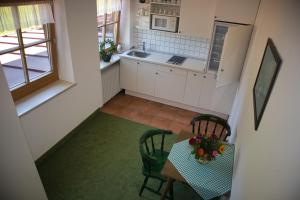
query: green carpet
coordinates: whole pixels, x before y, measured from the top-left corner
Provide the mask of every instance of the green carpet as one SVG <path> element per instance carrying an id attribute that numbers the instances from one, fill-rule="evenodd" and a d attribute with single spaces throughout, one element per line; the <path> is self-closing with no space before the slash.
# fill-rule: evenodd
<path id="1" fill-rule="evenodd" d="M 50 200 L 98 199 L 109 200 L 133 200 L 137 199 L 150 200 L 160 199 L 161 198 L 157 195 L 145 190 L 141 198 L 137 195 L 144 178 L 141 172 L 142 163 L 140 157 L 138 149 L 138 141 L 143 132 L 153 128 L 148 126 L 112 116 L 98 111 L 92 118 L 84 122 L 82 126 L 76 130 L 72 137 L 68 140 L 55 151 L 40 162 L 37 166 L 40 175 L 47 194 Z M 200 199 L 190 187 L 180 183 L 175 183 L 174 190 L 175 199 Z M 168 138 L 168 142 L 166 145 L 170 148 L 176 137 L 175 135 Z M 150 182 L 150 185 L 157 187 L 159 183 L 155 180 Z"/>

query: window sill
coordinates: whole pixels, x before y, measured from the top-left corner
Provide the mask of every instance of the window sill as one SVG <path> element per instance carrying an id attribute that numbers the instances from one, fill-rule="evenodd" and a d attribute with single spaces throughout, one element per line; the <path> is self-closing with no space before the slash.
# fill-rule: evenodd
<path id="1" fill-rule="evenodd" d="M 55 82 L 21 99 L 16 102 L 15 103 L 18 116 L 20 117 L 24 115 L 43 104 L 56 96 L 72 87 L 77 84 L 61 80 L 59 80 Z"/>
<path id="2" fill-rule="evenodd" d="M 111 58 L 110 62 L 105 62 L 101 60 L 100 63 L 100 70 L 102 71 L 116 63 L 119 62 L 120 58 L 120 56 L 116 54 L 114 54 Z"/>

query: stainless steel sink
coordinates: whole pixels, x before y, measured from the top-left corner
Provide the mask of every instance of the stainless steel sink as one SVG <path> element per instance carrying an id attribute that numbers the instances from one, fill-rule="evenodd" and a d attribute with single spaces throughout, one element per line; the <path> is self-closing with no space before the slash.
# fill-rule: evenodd
<path id="1" fill-rule="evenodd" d="M 137 51 L 129 51 L 131 52 L 127 53 L 127 55 L 136 57 L 145 58 L 149 56 L 150 54 L 145 52 Z"/>

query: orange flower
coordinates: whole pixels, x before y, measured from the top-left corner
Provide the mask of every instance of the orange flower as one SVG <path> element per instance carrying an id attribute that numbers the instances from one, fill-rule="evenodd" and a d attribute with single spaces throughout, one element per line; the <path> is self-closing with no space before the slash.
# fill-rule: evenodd
<path id="1" fill-rule="evenodd" d="M 198 150 L 197 148 L 197 155 L 201 157 L 205 154 L 203 153 L 205 153 L 203 148 L 199 148 Z"/>
<path id="2" fill-rule="evenodd" d="M 225 150 L 225 146 L 223 145 L 222 144 L 219 148 L 219 153 L 222 154 L 223 154 Z"/>

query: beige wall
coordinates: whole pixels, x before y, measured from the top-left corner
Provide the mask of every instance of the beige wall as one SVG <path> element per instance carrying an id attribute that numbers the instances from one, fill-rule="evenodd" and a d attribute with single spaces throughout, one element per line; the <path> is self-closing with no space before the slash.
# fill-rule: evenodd
<path id="1" fill-rule="evenodd" d="M 242 103 L 242 107 L 237 130 L 236 155 L 232 194 L 231 200 L 265 200 L 300 199 L 300 194 L 299 190 L 300 182 L 300 170 L 299 147 L 300 135 L 299 131 L 300 113 L 300 46 L 299 40 L 300 32 L 300 1 L 294 0 L 262 0 L 255 26 L 254 32 L 249 53 L 248 53 L 241 85 L 239 98 Z M 282 58 L 282 65 L 271 95 L 258 130 L 254 131 L 254 119 L 252 95 L 252 90 L 260 64 L 268 37 L 272 38 Z"/>
<path id="2" fill-rule="evenodd" d="M 37 199 L 42 200 L 47 198 L 32 157 L 27 142 L 14 106 L 14 105 L 1 65 L 0 66 L 0 92 L 1 96 L 0 111 L 0 161 L 0 199 L 6 200 L 11 199 L 21 199 L 28 200 Z"/>
<path id="3" fill-rule="evenodd" d="M 65 79 L 77 83 L 74 87 L 47 102 L 41 106 L 22 116 L 20 120 L 22 125 L 34 158 L 37 159 L 78 125 L 93 112 L 102 105 L 102 90 L 98 51 L 96 13 L 96 0 L 88 0 L 84 1 L 78 0 L 56 0 L 55 2 L 57 39 L 59 56 L 60 72 L 60 76 Z"/>
<path id="4" fill-rule="evenodd" d="M 34 163 L 34 161 L 74 128 L 93 112 L 102 105 L 102 90 L 99 63 L 96 22 L 96 0 L 90 0 L 83 2 L 79 0 L 55 0 L 56 19 L 57 27 L 56 26 L 60 69 L 60 77 L 66 80 L 73 81 L 77 84 L 72 88 L 35 109 L 18 119 L 15 107 L 8 88 L 1 65 L 0 68 L 0 94 L 1 98 L 0 109 L 0 175 L 1 179 L 0 184 L 0 199 L 22 199 L 26 200 L 39 199 L 47 199 L 43 186 Z"/>

